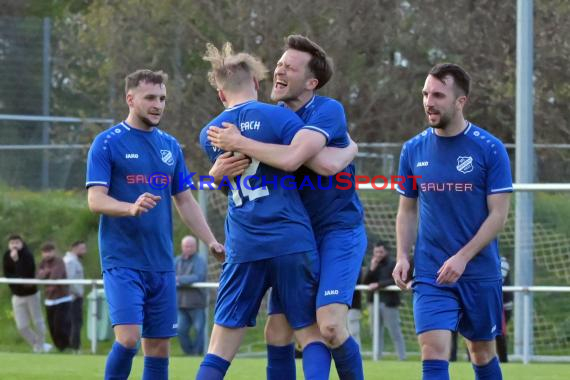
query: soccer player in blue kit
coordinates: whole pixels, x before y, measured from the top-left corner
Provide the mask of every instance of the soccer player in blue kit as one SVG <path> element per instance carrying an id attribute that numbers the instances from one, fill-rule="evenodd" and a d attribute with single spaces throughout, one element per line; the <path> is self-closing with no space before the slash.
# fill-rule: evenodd
<path id="1" fill-rule="evenodd" d="M 225 224 L 226 238 L 226 258 L 221 275 L 215 310 L 214 323 L 208 352 L 200 366 L 196 380 L 217 380 L 223 378 L 241 343 L 247 327 L 255 325 L 255 321 L 263 296 L 270 287 L 282 302 L 283 310 L 304 350 L 304 363 L 317 361 L 321 352 L 310 347 L 322 345 L 322 339 L 316 324 L 315 302 L 320 264 L 313 233 L 308 216 L 297 191 L 280 186 L 287 176 L 286 172 L 269 166 L 254 159 L 242 175 L 233 179 L 223 178 L 218 187 L 228 187 L 228 211 Z M 230 44 L 225 44 L 221 51 L 209 44 L 204 59 L 210 62 L 212 68 L 208 75 L 210 82 L 218 91 L 218 95 L 226 109 L 204 127 L 200 135 L 200 143 L 213 163 L 224 152 L 210 143 L 207 138 L 207 130 L 226 121 L 240 126 L 244 134 L 254 139 L 271 143 L 289 143 L 297 131 L 305 126 L 291 110 L 257 101 L 259 82 L 267 71 L 261 62 L 249 54 L 243 53 L 233 54 Z M 323 379 L 322 374 L 315 371 L 312 366 L 304 366 L 306 379 Z"/>
<path id="2" fill-rule="evenodd" d="M 414 270 L 412 286 L 415 325 L 421 350 L 424 380 L 449 380 L 448 362 L 451 342 L 451 331 L 458 331 L 466 338 L 476 380 L 499 380 L 502 376 L 495 349 L 495 337 L 501 334 L 502 308 L 501 275 L 497 236 L 504 226 L 508 215 L 510 194 L 513 190 L 509 159 L 502 142 L 485 130 L 464 119 L 463 110 L 470 92 L 470 76 L 456 64 L 438 64 L 431 69 L 423 87 L 423 105 L 430 127 L 405 143 L 401 153 L 399 175 L 408 178 L 397 190 L 401 193 L 396 223 L 397 239 L 397 263 L 392 275 L 401 289 L 408 287 L 409 254 L 415 239 Z"/>
<path id="3" fill-rule="evenodd" d="M 358 343 L 350 336 L 347 326 L 347 316 L 367 244 L 362 207 L 354 186 L 354 165 L 350 164 L 353 155 L 340 167 L 331 165 L 328 175 L 334 174 L 341 170 L 349 174 L 353 185 L 347 190 L 337 189 L 337 177 L 319 178 L 310 165 L 312 160 L 320 158 L 327 161 L 321 149 L 342 148 L 350 145 L 343 105 L 332 98 L 316 95 L 316 91 L 324 86 L 333 74 L 332 61 L 321 47 L 306 37 L 292 34 L 286 38 L 285 50 L 274 71 L 274 81 L 271 96 L 273 100 L 296 112 L 306 125 L 297 133 L 289 145 L 268 144 L 248 138 L 233 126 L 225 124 L 223 128 L 211 128 L 208 134 L 214 144 L 227 150 L 237 151 L 271 166 L 288 171 L 295 171 L 308 160 L 309 168 L 303 166 L 297 173 L 299 190 L 303 203 L 309 214 L 317 242 L 321 263 L 320 279 L 317 297 L 317 320 L 320 331 L 333 357 L 340 379 L 363 379 L 362 361 Z M 267 374 L 269 380 L 284 379 L 295 379 L 294 346 L 291 342 L 292 332 L 285 315 L 279 297 L 272 294 L 266 331 L 268 358 Z M 330 370 L 330 356 L 321 355 L 321 363 L 315 363 L 327 377 Z"/>
<path id="4" fill-rule="evenodd" d="M 177 335 L 176 287 L 172 238 L 172 197 L 183 222 L 208 246 L 210 252 L 223 261 L 224 247 L 216 241 L 200 209 L 184 179 L 189 177 L 182 152 L 176 139 L 158 128 L 165 107 L 167 75 L 160 71 L 139 70 L 126 76 L 126 101 L 129 107 L 129 114 L 126 120 L 103 132 L 95 138 L 88 155 L 87 172 L 88 204 L 91 211 L 100 213 L 99 244 L 105 291 L 116 339 L 107 360 L 104 379 L 128 379 L 141 335 L 144 355 L 143 380 L 162 380 L 168 378 L 169 338 Z"/>

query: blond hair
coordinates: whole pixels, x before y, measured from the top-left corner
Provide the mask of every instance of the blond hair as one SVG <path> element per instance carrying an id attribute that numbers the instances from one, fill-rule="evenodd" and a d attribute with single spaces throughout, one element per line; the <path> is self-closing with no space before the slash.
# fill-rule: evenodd
<path id="1" fill-rule="evenodd" d="M 243 85 L 249 82 L 253 76 L 258 82 L 264 79 L 268 71 L 264 64 L 257 58 L 247 53 L 233 53 L 232 46 L 229 42 L 225 42 L 220 52 L 213 44 L 209 43 L 206 46 L 206 53 L 202 58 L 211 63 L 211 69 L 208 73 L 208 79 L 211 85 L 215 88 L 230 91 L 235 91 L 241 89 Z"/>

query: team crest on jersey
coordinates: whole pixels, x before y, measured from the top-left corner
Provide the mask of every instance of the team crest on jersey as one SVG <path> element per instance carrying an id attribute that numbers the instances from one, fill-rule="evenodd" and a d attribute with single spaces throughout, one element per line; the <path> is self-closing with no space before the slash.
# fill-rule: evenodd
<path id="1" fill-rule="evenodd" d="M 457 164 L 456 169 L 460 172 L 464 174 L 468 173 L 472 171 L 473 171 L 473 158 L 470 156 L 459 156 L 457 159 Z"/>
<path id="2" fill-rule="evenodd" d="M 174 165 L 174 161 L 172 153 L 170 150 L 161 150 L 161 158 L 163 162 L 170 166 Z"/>

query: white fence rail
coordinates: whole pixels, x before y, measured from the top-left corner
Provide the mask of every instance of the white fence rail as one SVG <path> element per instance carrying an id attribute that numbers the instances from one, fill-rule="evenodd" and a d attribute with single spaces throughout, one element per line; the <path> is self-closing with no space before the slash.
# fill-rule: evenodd
<path id="1" fill-rule="evenodd" d="M 61 280 L 16 279 L 12 278 L 0 278 L 0 284 L 25 284 L 48 285 L 69 285 L 74 284 L 91 286 L 94 299 L 90 317 L 92 319 L 91 328 L 91 350 L 95 355 L 97 348 L 97 320 L 99 312 L 97 308 L 97 289 L 103 286 L 103 280 L 97 279 L 73 280 L 69 279 Z M 530 297 L 532 292 L 565 293 L 570 293 L 570 286 L 505 286 L 502 291 L 511 292 L 521 292 L 524 296 L 524 307 L 526 312 L 530 308 Z M 378 344 L 379 333 L 378 329 L 379 323 L 379 319 L 378 310 L 380 305 L 379 292 L 375 291 L 373 297 L 373 336 L 372 359 L 375 361 L 379 360 L 380 354 Z M 524 347 L 522 359 L 523 363 L 527 364 L 536 357 L 530 355 L 530 329 L 525 329 L 525 335 L 523 341 L 523 347 Z M 191 286 L 201 288 L 217 289 L 220 284 L 212 282 L 197 282 Z M 364 285 L 359 285 L 355 288 L 360 291 L 369 292 L 368 286 Z M 381 290 L 397 291 L 401 291 L 395 286 L 390 286 Z M 570 358 L 563 357 L 557 360 L 564 361 Z M 524 325 L 528 326 L 528 321 L 524 321 Z M 525 311 L 524 315 L 528 315 Z"/>

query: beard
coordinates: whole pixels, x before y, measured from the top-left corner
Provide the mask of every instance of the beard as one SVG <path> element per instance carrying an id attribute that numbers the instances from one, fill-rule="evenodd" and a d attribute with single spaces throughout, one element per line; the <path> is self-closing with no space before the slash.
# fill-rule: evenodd
<path id="1" fill-rule="evenodd" d="M 273 102 L 285 102 L 295 101 L 299 99 L 300 95 L 300 93 L 295 94 L 291 89 L 286 93 L 275 94 L 275 89 L 273 88 L 271 92 L 270 97 Z"/>
<path id="2" fill-rule="evenodd" d="M 441 129 L 443 130 L 447 128 L 447 127 L 450 123 L 454 115 L 445 114 L 440 112 L 438 117 L 440 117 L 439 122 L 432 124 L 429 119 L 429 115 L 426 115 L 428 122 L 428 124 L 432 127 L 436 129 Z"/>
<path id="3" fill-rule="evenodd" d="M 155 127 L 159 125 L 159 123 L 155 123 L 150 120 L 149 119 L 145 117 L 141 117 L 141 120 L 146 126 L 151 127 Z"/>

